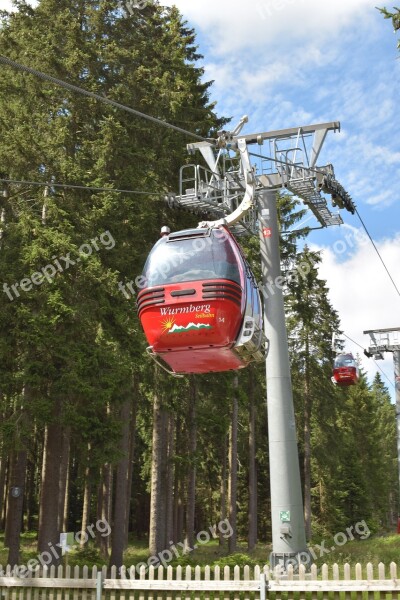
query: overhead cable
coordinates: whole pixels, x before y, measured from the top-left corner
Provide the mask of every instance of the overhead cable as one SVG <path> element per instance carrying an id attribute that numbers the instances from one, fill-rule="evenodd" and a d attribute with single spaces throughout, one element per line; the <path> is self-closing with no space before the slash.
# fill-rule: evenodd
<path id="1" fill-rule="evenodd" d="M 0 178 L 0 182 L 11 183 L 19 185 L 30 185 L 34 186 L 54 188 L 77 189 L 95 191 L 102 192 L 123 193 L 130 194 L 143 195 L 160 196 L 160 192 L 151 192 L 135 190 L 117 189 L 105 187 L 83 186 L 84 185 L 67 184 L 48 182 L 44 182 L 30 181 L 20 180 L 6 179 Z"/>
<path id="2" fill-rule="evenodd" d="M 374 248 L 378 256 L 388 275 L 398 295 L 400 296 L 400 292 L 382 257 L 369 232 L 366 226 L 357 209 L 355 211 L 364 229 Z"/>
<path id="3" fill-rule="evenodd" d="M 155 123 L 164 127 L 169 128 L 183 134 L 202 141 L 211 141 L 208 139 L 171 124 L 161 119 L 149 115 L 110 99 L 105 96 L 100 95 L 64 81 L 42 72 L 12 60 L 6 56 L 0 55 L 0 62 L 6 65 L 27 73 L 34 75 L 42 79 L 68 90 L 93 98 L 101 102 L 115 107 Z"/>

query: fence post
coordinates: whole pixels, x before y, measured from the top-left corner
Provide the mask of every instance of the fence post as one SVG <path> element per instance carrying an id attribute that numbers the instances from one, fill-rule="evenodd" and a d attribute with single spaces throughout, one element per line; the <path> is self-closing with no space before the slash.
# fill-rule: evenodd
<path id="1" fill-rule="evenodd" d="M 102 600 L 102 594 L 103 584 L 102 573 L 100 572 L 97 573 L 96 590 L 96 600 Z"/>
<path id="2" fill-rule="evenodd" d="M 266 578 L 265 573 L 261 573 L 260 578 L 260 600 L 266 600 L 266 591 L 267 587 L 266 582 Z"/>

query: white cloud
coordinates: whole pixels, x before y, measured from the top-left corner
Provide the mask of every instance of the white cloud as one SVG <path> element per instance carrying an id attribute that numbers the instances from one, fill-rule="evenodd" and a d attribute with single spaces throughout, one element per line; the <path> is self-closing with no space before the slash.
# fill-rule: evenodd
<path id="1" fill-rule="evenodd" d="M 327 281 L 330 299 L 334 309 L 338 311 L 342 329 L 347 335 L 364 348 L 368 347 L 370 337 L 362 335 L 365 330 L 396 327 L 400 327 L 400 299 L 370 242 L 365 241 L 360 245 L 357 241 L 357 229 L 346 226 L 345 230 L 351 231 L 346 238 L 344 233 L 343 241 L 346 246 L 353 245 L 354 253 L 346 260 L 342 261 L 342 254 L 337 253 L 343 249 L 343 245 L 337 244 L 330 247 L 318 247 L 311 244 L 312 249 L 322 250 L 322 263 L 319 270 L 321 277 Z M 400 262 L 400 233 L 394 238 L 385 240 L 377 245 L 384 262 L 399 288 L 400 284 L 399 268 Z M 371 381 L 378 369 L 373 361 L 364 356 L 360 347 L 346 339 L 346 348 L 354 354 L 360 353 L 363 367 L 367 372 Z M 390 381 L 393 381 L 393 364 L 391 354 L 385 354 L 385 360 L 378 363 L 388 376 Z M 385 378 L 385 383 L 393 395 L 394 389 Z"/>
<path id="2" fill-rule="evenodd" d="M 383 133 L 379 127 L 368 126 L 356 133 L 354 120 L 349 120 L 354 131 L 329 137 L 329 162 L 335 165 L 335 171 L 339 180 L 349 192 L 358 207 L 367 204 L 375 210 L 382 210 L 400 203 L 400 197 L 397 180 L 400 175 L 400 153 L 396 146 L 397 134 L 400 134 L 400 129 L 396 122 L 393 122 L 392 133 Z"/>
<path id="3" fill-rule="evenodd" d="M 322 2 L 318 0 L 246 0 L 217 0 L 165 0 L 161 3 L 168 6 L 175 4 L 189 21 L 203 32 L 212 41 L 214 51 L 221 55 L 229 55 L 233 49 L 270 47 L 279 41 L 279 50 L 283 55 L 287 54 L 287 48 L 290 42 L 322 38 L 331 43 L 335 35 L 348 25 L 357 21 L 357 27 L 361 21 L 367 19 L 375 12 L 376 0 L 338 0 L 334 2 Z"/>
<path id="4" fill-rule="evenodd" d="M 366 203 L 372 206 L 378 205 L 381 209 L 385 207 L 390 206 L 395 198 L 393 193 L 389 190 L 385 190 L 384 192 L 378 193 L 367 198 Z"/>
<path id="5" fill-rule="evenodd" d="M 0 0 L 0 10 L 3 10 L 12 11 L 16 9 L 12 6 L 12 0 Z M 34 6 L 37 4 L 38 0 L 32 0 L 29 2 L 28 3 Z"/>

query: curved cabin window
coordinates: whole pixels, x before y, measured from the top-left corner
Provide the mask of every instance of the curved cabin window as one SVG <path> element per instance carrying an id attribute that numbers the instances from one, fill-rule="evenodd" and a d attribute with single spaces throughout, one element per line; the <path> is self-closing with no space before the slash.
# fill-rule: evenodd
<path id="1" fill-rule="evenodd" d="M 354 357 L 351 355 L 339 355 L 335 360 L 335 365 L 334 363 L 335 368 L 346 367 L 354 367 L 356 366 Z"/>
<path id="2" fill-rule="evenodd" d="M 160 285 L 211 279 L 229 279 L 241 285 L 240 273 L 237 256 L 227 235 L 219 230 L 203 233 L 198 230 L 190 230 L 185 238 L 182 231 L 180 237 L 176 234 L 160 239 L 151 252 L 145 265 L 143 274 L 147 281 L 147 286 L 151 287 Z"/>

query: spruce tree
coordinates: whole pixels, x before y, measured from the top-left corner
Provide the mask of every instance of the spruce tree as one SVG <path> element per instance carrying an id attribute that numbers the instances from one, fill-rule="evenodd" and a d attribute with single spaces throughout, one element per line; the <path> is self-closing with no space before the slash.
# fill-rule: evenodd
<path id="1" fill-rule="evenodd" d="M 3 65 L 0 86 L 0 122 L 5 132 L 0 144 L 0 165 L 6 179 L 44 181 L 49 190 L 12 184 L 10 194 L 2 198 L 4 214 L 0 272 L 2 283 L 19 285 L 11 298 L 3 292 L 0 327 L 3 334 L 2 361 L 7 366 L 4 376 L 4 409 L 29 384 L 33 396 L 26 410 L 44 444 L 44 456 L 47 473 L 42 483 L 39 550 L 47 549 L 47 543 L 57 543 L 60 524 L 59 487 L 66 487 L 67 469 L 60 470 L 60 456 L 55 441 L 68 428 L 76 457 L 90 445 L 94 487 L 100 480 L 101 467 L 120 460 L 115 448 L 124 428 L 119 409 L 125 402 L 127 384 L 135 373 L 142 373 L 144 341 L 134 309 L 134 297 L 127 299 L 118 286 L 119 282 L 133 281 L 137 275 L 167 213 L 156 195 L 176 186 L 179 167 L 186 159 L 186 137 Z M 110 2 L 89 0 L 42 0 L 34 10 L 22 0 L 15 14 L 1 16 L 0 52 L 17 61 L 205 136 L 220 125 L 207 96 L 210 83 L 203 83 L 192 30 L 186 27 L 176 9 L 166 9 L 154 4 L 126 19 Z M 149 197 L 51 187 L 52 182 L 149 191 Z M 40 273 L 48 264 L 50 275 L 37 284 L 28 282 L 32 273 Z M 77 475 L 85 481 L 85 465 L 78 459 Z M 185 216 L 171 215 L 172 224 L 185 222 Z M 70 257 L 68 268 L 62 257 Z"/>

